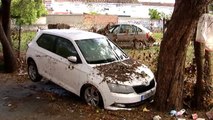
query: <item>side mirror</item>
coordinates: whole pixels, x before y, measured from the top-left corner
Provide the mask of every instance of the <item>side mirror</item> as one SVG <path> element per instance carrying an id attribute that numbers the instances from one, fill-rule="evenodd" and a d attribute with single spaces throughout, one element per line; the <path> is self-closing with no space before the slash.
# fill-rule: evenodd
<path id="1" fill-rule="evenodd" d="M 77 57 L 75 56 L 70 56 L 66 59 L 69 59 L 67 60 L 73 63 L 77 63 Z"/>

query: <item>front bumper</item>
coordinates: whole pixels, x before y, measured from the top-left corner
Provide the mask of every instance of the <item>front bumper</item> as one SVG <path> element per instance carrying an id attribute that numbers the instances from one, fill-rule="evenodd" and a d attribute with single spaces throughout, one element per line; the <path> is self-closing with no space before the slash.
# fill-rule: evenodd
<path id="1" fill-rule="evenodd" d="M 154 95 L 156 91 L 156 85 L 155 87 L 147 91 L 140 94 L 135 93 L 127 94 L 111 93 L 111 94 L 110 98 L 106 99 L 105 104 L 106 102 L 105 106 L 105 109 L 114 110 L 129 110 L 133 107 L 137 106 L 143 103 L 147 100 L 151 99 Z"/>

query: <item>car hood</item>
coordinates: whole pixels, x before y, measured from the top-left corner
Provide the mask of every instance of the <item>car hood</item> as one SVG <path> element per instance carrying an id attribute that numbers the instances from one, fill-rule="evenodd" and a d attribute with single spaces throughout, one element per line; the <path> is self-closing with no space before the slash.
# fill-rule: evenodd
<path id="1" fill-rule="evenodd" d="M 97 73 L 97 75 L 101 76 L 103 80 L 102 81 L 121 84 L 126 85 L 134 86 L 139 85 L 147 85 L 150 81 L 154 79 L 154 76 L 152 72 L 148 67 L 137 61 L 133 59 L 127 59 L 127 60 L 116 62 L 115 62 L 108 64 L 101 65 L 93 67 Z"/>

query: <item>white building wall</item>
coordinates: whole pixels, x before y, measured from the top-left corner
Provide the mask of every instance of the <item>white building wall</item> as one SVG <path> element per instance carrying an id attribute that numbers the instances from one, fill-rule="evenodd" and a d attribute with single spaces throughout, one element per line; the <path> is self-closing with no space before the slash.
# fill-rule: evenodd
<path id="1" fill-rule="evenodd" d="M 156 9 L 160 12 L 164 12 L 167 15 L 171 15 L 173 11 L 174 7 L 164 6 L 150 6 L 139 4 L 129 4 L 107 3 L 91 3 L 73 2 L 53 2 L 51 5 L 51 6 L 53 10 L 53 14 L 59 13 L 64 14 L 78 14 L 89 13 L 94 12 L 100 14 L 118 15 L 129 16 L 139 18 L 149 18 L 149 9 Z M 158 0 L 154 0 L 156 1 Z"/>

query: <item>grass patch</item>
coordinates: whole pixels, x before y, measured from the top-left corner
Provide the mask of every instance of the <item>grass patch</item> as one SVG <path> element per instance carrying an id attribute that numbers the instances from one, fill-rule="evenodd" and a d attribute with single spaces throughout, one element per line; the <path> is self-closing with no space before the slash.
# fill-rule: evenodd
<path id="1" fill-rule="evenodd" d="M 134 50 L 136 49 L 131 50 L 133 49 L 126 49 L 124 50 L 125 52 L 126 53 L 132 58 L 136 59 L 140 61 L 147 66 L 154 72 L 158 71 L 157 70 L 157 62 L 160 49 L 160 46 L 153 46 L 151 47 L 146 49 Z M 153 33 L 153 37 L 158 41 L 155 42 L 161 42 L 163 35 L 162 33 Z"/>
<path id="2" fill-rule="evenodd" d="M 163 37 L 163 33 L 159 32 L 157 33 L 153 33 L 153 36 L 156 40 L 156 42 L 161 42 L 161 41 Z"/>
<path id="3" fill-rule="evenodd" d="M 126 49 L 124 50 L 125 52 L 126 53 L 132 58 L 140 61 L 147 66 L 154 72 L 156 72 L 157 68 L 156 70 L 157 66 L 157 61 L 159 53 L 160 47 L 158 46 L 154 46 L 152 47 L 151 47 L 147 49 L 141 50 L 143 49 L 139 50 L 131 49 Z"/>

